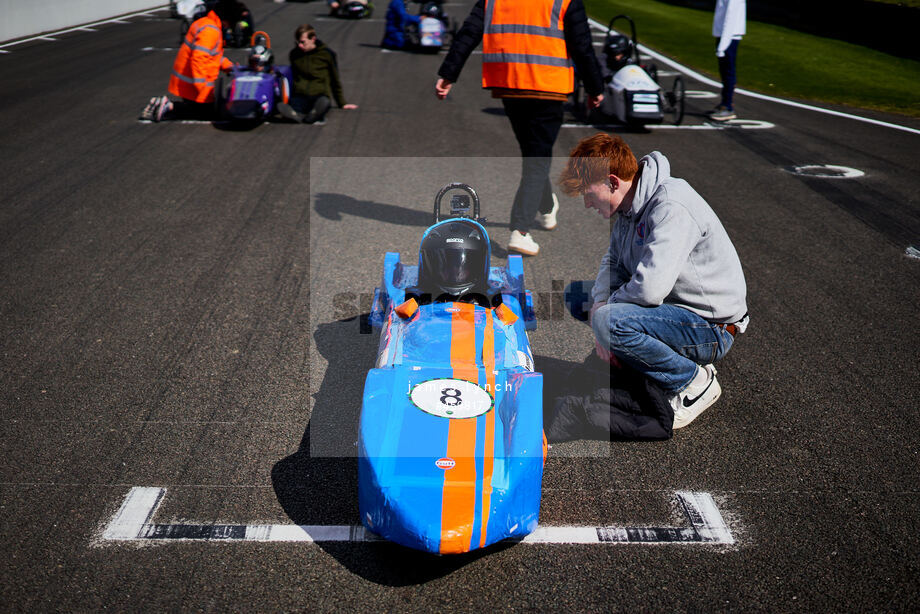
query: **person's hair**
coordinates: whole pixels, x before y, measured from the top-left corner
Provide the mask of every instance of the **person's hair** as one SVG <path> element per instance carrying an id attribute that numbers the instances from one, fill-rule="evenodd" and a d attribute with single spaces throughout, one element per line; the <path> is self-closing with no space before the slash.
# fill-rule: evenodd
<path id="1" fill-rule="evenodd" d="M 634 154 L 622 138 L 604 133 L 598 133 L 581 141 L 570 152 L 567 164 L 561 174 L 558 182 L 564 192 L 571 197 L 583 194 L 590 185 L 607 179 L 608 175 L 612 174 L 625 181 L 632 181 L 638 169 L 637 161 Z"/>
<path id="2" fill-rule="evenodd" d="M 315 35 L 315 30 L 313 26 L 309 24 L 302 24 L 296 29 L 295 34 L 295 41 L 299 42 L 302 36 L 306 34 L 311 34 Z"/>

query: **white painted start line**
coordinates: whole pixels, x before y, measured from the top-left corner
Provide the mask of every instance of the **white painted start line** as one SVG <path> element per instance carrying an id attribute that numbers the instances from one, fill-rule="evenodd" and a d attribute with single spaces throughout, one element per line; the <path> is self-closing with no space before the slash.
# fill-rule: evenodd
<path id="1" fill-rule="evenodd" d="M 121 506 L 103 531 L 102 540 L 111 541 L 303 542 L 380 542 L 385 541 L 359 525 L 301 525 L 287 524 L 253 525 L 201 523 L 191 524 L 162 524 L 151 521 L 166 494 L 166 489 L 157 487 L 132 487 Z M 538 526 L 536 530 L 519 541 L 531 544 L 602 544 L 609 543 L 729 545 L 735 542 L 710 493 L 701 492 L 677 491 L 676 495 L 690 526 L 684 527 L 604 527 L 582 526 Z"/>

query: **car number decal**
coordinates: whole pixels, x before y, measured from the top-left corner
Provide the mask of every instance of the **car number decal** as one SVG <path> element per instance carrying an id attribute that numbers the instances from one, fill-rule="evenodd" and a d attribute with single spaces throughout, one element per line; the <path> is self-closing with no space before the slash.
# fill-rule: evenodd
<path id="1" fill-rule="evenodd" d="M 426 413 L 439 417 L 453 419 L 473 418 L 487 413 L 493 406 L 492 396 L 486 390 L 474 383 L 464 380 L 448 378 L 438 378 L 424 381 L 415 385 L 409 393 L 410 399 L 414 405 Z"/>

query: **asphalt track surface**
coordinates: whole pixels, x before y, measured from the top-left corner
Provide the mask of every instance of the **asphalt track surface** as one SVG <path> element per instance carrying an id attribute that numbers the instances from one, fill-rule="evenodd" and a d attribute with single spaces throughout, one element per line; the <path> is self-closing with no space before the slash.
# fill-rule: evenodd
<path id="1" fill-rule="evenodd" d="M 339 55 L 346 92 L 358 111 L 333 110 L 323 127 L 270 123 L 246 131 L 208 124 L 140 123 L 136 116 L 149 97 L 164 92 L 179 26 L 163 12 L 7 48 L 0 57 L 2 177 L 0 188 L 0 422 L 0 609 L 5 611 L 168 610 L 223 611 L 633 611 L 917 611 L 920 569 L 918 309 L 920 262 L 906 251 L 920 245 L 920 135 L 741 97 L 739 114 L 773 127 L 710 129 L 703 114 L 715 100 L 689 99 L 685 128 L 619 132 L 640 155 L 657 149 L 713 205 L 735 242 L 747 275 L 752 326 L 719 366 L 722 400 L 667 443 L 576 442 L 552 447 L 544 478 L 541 525 L 670 526 L 686 524 L 675 504 L 675 491 L 710 492 L 732 533 L 735 544 L 506 544 L 466 556 L 437 558 L 384 543 L 259 543 L 219 540 L 113 542 L 102 538 L 106 525 L 134 486 L 166 488 L 157 523 L 358 525 L 353 441 L 364 377 L 373 360 L 377 339 L 360 329 L 365 297 L 378 282 L 385 251 L 399 251 L 412 262 L 436 192 L 447 181 L 467 181 L 480 191 L 499 262 L 506 256 L 507 220 L 519 170 L 516 144 L 498 103 L 478 86 L 479 59 L 474 55 L 447 102 L 432 95 L 439 57 L 381 52 L 382 11 L 364 23 L 327 19 L 321 4 L 251 2 L 250 7 L 284 59 L 295 25 L 309 20 Z M 535 233 L 543 252 L 524 264 L 541 320 L 531 339 L 538 369 L 550 378 L 584 357 L 592 344 L 589 330 L 561 313 L 559 283 L 592 277 L 609 229 L 575 199 L 564 199 L 557 231 Z M 804 164 L 839 164 L 865 172 L 854 179 L 802 178 L 785 169 Z M 556 147 L 555 173 L 569 149 L 593 128 L 564 127 Z M 862 112 L 866 115 L 918 129 L 918 121 Z M 462 19 L 470 2 L 447 7 Z M 688 90 L 713 91 L 690 80 Z"/>

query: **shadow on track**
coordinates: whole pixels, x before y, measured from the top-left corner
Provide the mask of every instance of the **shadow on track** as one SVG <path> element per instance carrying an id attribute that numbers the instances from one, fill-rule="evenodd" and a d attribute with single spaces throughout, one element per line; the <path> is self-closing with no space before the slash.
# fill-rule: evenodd
<path id="1" fill-rule="evenodd" d="M 401 206 L 356 199 L 347 195 L 331 193 L 320 193 L 315 196 L 314 210 L 323 218 L 334 221 L 342 221 L 342 213 L 358 217 L 379 221 L 383 223 L 426 228 L 432 224 L 432 211 L 420 211 Z M 506 250 L 496 243 L 491 236 L 492 256 L 505 259 L 508 255 Z M 485 220 L 482 225 L 493 228 L 505 228 L 506 224 Z"/>

